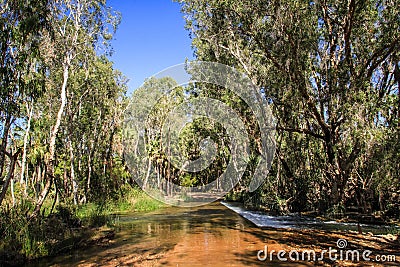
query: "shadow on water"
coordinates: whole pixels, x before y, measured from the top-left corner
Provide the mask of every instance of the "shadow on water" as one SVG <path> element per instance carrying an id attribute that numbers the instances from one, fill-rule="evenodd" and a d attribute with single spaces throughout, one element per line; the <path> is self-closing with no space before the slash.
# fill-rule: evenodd
<path id="1" fill-rule="evenodd" d="M 275 261 L 262 262 L 257 259 L 257 252 L 267 245 L 270 250 L 284 250 L 288 251 L 295 245 L 299 247 L 312 247 L 316 245 L 324 248 L 335 245 L 338 238 L 335 234 L 328 235 L 321 231 L 306 230 L 260 229 L 234 212 L 219 203 L 212 203 L 206 206 L 191 208 L 184 208 L 170 207 L 154 212 L 138 214 L 138 213 L 127 214 L 120 217 L 117 223 L 117 232 L 111 243 L 98 245 L 85 250 L 79 250 L 69 254 L 50 259 L 46 259 L 26 266 L 268 266 L 316 266 L 308 262 L 281 262 Z M 386 244 L 375 244 L 382 247 Z"/>

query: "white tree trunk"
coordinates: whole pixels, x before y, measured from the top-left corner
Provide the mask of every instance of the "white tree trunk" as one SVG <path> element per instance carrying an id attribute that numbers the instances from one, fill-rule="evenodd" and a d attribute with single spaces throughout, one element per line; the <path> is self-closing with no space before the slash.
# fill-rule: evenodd
<path id="1" fill-rule="evenodd" d="M 76 180 L 74 168 L 74 156 L 72 142 L 70 138 L 69 142 L 70 160 L 71 177 L 73 190 L 73 197 L 74 205 L 77 205 L 78 203 L 78 184 Z"/>
<path id="2" fill-rule="evenodd" d="M 26 162 L 26 151 L 28 139 L 30 128 L 32 115 L 33 113 L 34 104 L 32 101 L 32 105 L 30 109 L 29 114 L 26 131 L 25 130 L 24 141 L 23 150 L 21 167 L 21 171 L 20 182 L 22 186 L 23 184 L 25 189 L 24 191 L 26 194 L 26 184 L 24 178 Z M 28 111 L 28 103 L 26 106 L 26 107 Z"/>
<path id="3" fill-rule="evenodd" d="M 62 117 L 67 101 L 67 96 L 66 92 L 68 79 L 69 77 L 70 55 L 67 55 L 66 60 L 63 67 L 63 83 L 61 89 L 61 104 L 57 116 L 56 122 L 52 130 L 50 138 L 49 149 L 49 155 L 46 160 L 46 164 L 49 168 L 48 173 L 46 171 L 45 178 L 46 183 L 40 194 L 34 211 L 32 217 L 38 215 L 52 184 L 52 181 L 54 177 L 54 169 L 55 151 L 55 147 L 56 139 L 61 123 Z"/>

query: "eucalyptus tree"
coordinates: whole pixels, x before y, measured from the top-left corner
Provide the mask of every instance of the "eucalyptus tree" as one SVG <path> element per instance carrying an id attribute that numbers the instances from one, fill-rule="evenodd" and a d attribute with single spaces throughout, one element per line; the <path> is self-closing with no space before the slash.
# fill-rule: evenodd
<path id="1" fill-rule="evenodd" d="M 163 179 L 171 182 L 174 177 L 174 170 L 167 158 L 168 151 L 164 151 L 161 140 L 163 127 L 168 115 L 175 106 L 179 105 L 185 98 L 182 87 L 178 86 L 177 82 L 169 77 L 158 78 L 152 77 L 144 82 L 142 86 L 137 89 L 131 99 L 127 110 L 125 114 L 126 121 L 124 130 L 130 138 L 125 141 L 125 154 L 131 168 L 132 175 L 136 176 L 144 181 L 142 187 L 145 188 L 150 184 L 155 184 L 160 190 L 164 189 L 167 194 L 168 190 L 165 186 Z M 157 105 L 151 106 L 153 102 Z M 151 101 L 147 98 L 152 98 Z M 146 165 L 146 168 L 141 167 Z"/>
<path id="2" fill-rule="evenodd" d="M 44 67 L 39 47 L 42 40 L 40 33 L 49 26 L 50 1 L 26 1 L 12 0 L 12 1 L 0 1 L 0 95 L 1 140 L 0 149 L 0 181 L 3 185 L 0 200 L 0 204 L 4 197 L 11 179 L 13 179 L 17 155 L 13 155 L 13 151 L 6 151 L 10 148 L 15 147 L 14 141 L 9 142 L 11 131 L 21 124 L 28 116 L 28 111 L 23 108 L 43 93 L 43 73 Z M 6 181 L 3 181 L 3 174 L 6 161 L 6 154 L 10 157 L 10 166 Z"/>
<path id="3" fill-rule="evenodd" d="M 296 1 L 292 0 L 278 1 L 267 1 L 263 0 L 249 1 L 186 0 L 180 1 L 192 37 L 196 56 L 201 60 L 216 61 L 237 67 L 245 72 L 270 102 L 278 122 L 279 143 L 277 149 L 280 170 L 271 172 L 284 174 L 286 181 L 282 184 L 291 189 L 281 193 L 299 210 L 306 208 L 307 202 L 315 202 L 311 206 L 323 210 L 355 201 L 367 211 L 368 193 L 372 190 L 373 170 L 366 171 L 365 164 L 376 170 L 371 160 L 386 137 L 385 132 L 398 127 L 399 111 L 399 57 L 400 39 L 398 33 L 400 28 L 398 0 L 382 1 L 378 0 L 358 1 L 354 0 L 340 1 Z"/>
<path id="4" fill-rule="evenodd" d="M 44 159 L 46 167 L 45 184 L 40 193 L 36 204 L 35 214 L 38 213 L 47 195 L 54 180 L 56 163 L 56 143 L 60 128 L 68 103 L 68 96 L 74 93 L 68 91 L 71 72 L 81 68 L 88 70 L 91 66 L 94 57 L 93 50 L 99 53 L 104 52 L 103 48 L 107 48 L 110 40 L 119 22 L 119 15 L 111 10 L 106 4 L 104 0 L 65 0 L 57 1 L 52 5 L 52 23 L 54 30 L 54 35 L 48 35 L 49 42 L 42 47 L 49 53 L 47 62 L 50 66 L 47 84 L 53 91 L 53 95 L 55 99 L 59 99 L 58 104 L 50 103 L 48 111 L 51 124 L 50 129 L 50 134 L 48 138 L 48 152 Z M 74 195 L 74 201 L 77 201 L 78 182 L 72 177 Z M 73 163 L 73 154 L 70 154 L 70 159 Z M 71 140 L 68 141 L 72 150 Z"/>
<path id="5" fill-rule="evenodd" d="M 0 32 L 1 56 L 1 95 L 0 112 L 2 129 L 0 179 L 5 166 L 9 165 L 7 176 L 0 194 L 0 204 L 5 197 L 15 173 L 20 173 L 20 183 L 23 190 L 22 199 L 33 199 L 37 202 L 32 216 L 38 215 L 42 205 L 54 187 L 54 202 L 59 201 L 78 203 L 94 197 L 102 197 L 118 190 L 125 177 L 124 165 L 121 159 L 120 128 L 122 114 L 125 108 L 126 78 L 116 70 L 108 58 L 112 52 L 110 42 L 120 20 L 120 14 L 115 12 L 102 0 L 86 0 L 24 1 L 15 0 L 1 2 Z M 13 182 L 11 194 L 14 202 Z M 5 160 L 6 154 L 10 160 Z"/>
<path id="6" fill-rule="evenodd" d="M 113 69 L 113 64 L 105 57 L 98 57 L 94 55 L 88 71 L 81 69 L 74 71 L 71 76 L 70 95 L 70 105 L 66 108 L 63 135 L 68 141 L 69 167 L 67 171 L 71 177 L 73 198 L 76 204 L 81 194 L 80 199 L 85 201 L 91 194 L 100 196 L 108 193 L 112 190 L 118 188 L 120 177 L 113 177 L 114 167 L 119 168 L 114 160 L 123 154 L 116 152 L 121 121 L 125 105 L 126 82 L 121 74 Z"/>

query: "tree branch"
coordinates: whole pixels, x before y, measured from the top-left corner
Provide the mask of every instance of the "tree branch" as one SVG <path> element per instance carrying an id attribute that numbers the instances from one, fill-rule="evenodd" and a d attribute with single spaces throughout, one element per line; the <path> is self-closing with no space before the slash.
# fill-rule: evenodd
<path id="1" fill-rule="evenodd" d="M 290 128 L 280 127 L 276 127 L 276 130 L 279 130 L 294 133 L 300 133 L 312 136 L 319 139 L 325 140 L 325 137 L 322 135 L 315 133 L 308 129 L 302 129 Z"/>

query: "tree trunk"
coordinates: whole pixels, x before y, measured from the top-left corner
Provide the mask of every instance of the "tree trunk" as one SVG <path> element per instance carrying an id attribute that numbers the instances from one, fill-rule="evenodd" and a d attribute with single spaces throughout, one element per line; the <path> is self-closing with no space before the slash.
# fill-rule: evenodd
<path id="1" fill-rule="evenodd" d="M 38 215 L 52 184 L 52 180 L 54 179 L 55 151 L 55 145 L 57 136 L 61 123 L 62 117 L 67 100 L 66 93 L 67 85 L 69 74 L 70 56 L 67 56 L 66 62 L 64 64 L 63 79 L 63 83 L 61 89 L 61 104 L 57 116 L 56 122 L 51 133 L 49 147 L 49 155 L 46 161 L 47 170 L 46 171 L 45 178 L 46 184 L 39 196 L 35 209 L 32 216 Z"/>
<path id="2" fill-rule="evenodd" d="M 87 198 L 89 193 L 90 193 L 91 180 L 92 168 L 92 162 L 91 151 L 88 156 L 88 167 L 87 182 L 86 189 L 85 198 Z"/>
<path id="3" fill-rule="evenodd" d="M 5 150 L 4 155 L 8 155 L 10 159 L 10 166 L 5 183 L 3 185 L 2 190 L 0 194 L 0 207 L 4 199 L 9 185 L 11 181 L 14 177 L 15 166 L 17 161 L 18 156 L 20 152 L 20 150 L 18 150 L 14 155 L 10 154 L 8 154 Z"/>
<path id="4" fill-rule="evenodd" d="M 78 203 L 78 184 L 76 180 L 74 166 L 75 157 L 74 156 L 73 148 L 71 138 L 69 141 L 70 160 L 71 177 L 73 190 L 73 197 L 74 205 L 77 205 Z"/>
<path id="5" fill-rule="evenodd" d="M 0 183 L 2 180 L 3 171 L 5 163 L 6 151 L 8 140 L 8 136 L 11 124 L 11 117 L 9 114 L 6 118 L 4 125 L 4 129 L 3 133 L 2 142 L 0 148 Z"/>
<path id="6" fill-rule="evenodd" d="M 12 203 L 12 207 L 14 207 L 16 202 L 15 200 L 14 185 L 14 177 L 12 177 L 11 180 L 11 191 Z"/>
<path id="7" fill-rule="evenodd" d="M 144 191 L 146 189 L 147 185 L 151 170 L 152 162 L 150 157 L 149 156 L 148 162 L 148 166 L 146 174 L 146 176 L 143 183 L 143 187 L 142 187 Z"/>
<path id="8" fill-rule="evenodd" d="M 397 103 L 397 117 L 398 129 L 400 129 L 400 88 L 400 70 L 399 63 L 396 62 L 396 65 L 394 71 L 394 76 L 397 82 L 397 98 L 398 96 Z"/>
<path id="9" fill-rule="evenodd" d="M 32 101 L 32 105 L 30 110 L 27 124 L 27 128 L 25 132 L 24 139 L 23 152 L 22 157 L 21 168 L 21 172 L 20 181 L 21 185 L 24 185 L 25 191 L 26 193 L 26 186 L 24 178 L 24 174 L 26 165 L 26 150 L 28 141 L 28 137 L 30 129 L 31 120 L 33 112 L 33 108 L 34 106 Z M 27 104 L 27 108 L 28 110 L 28 106 Z"/>

